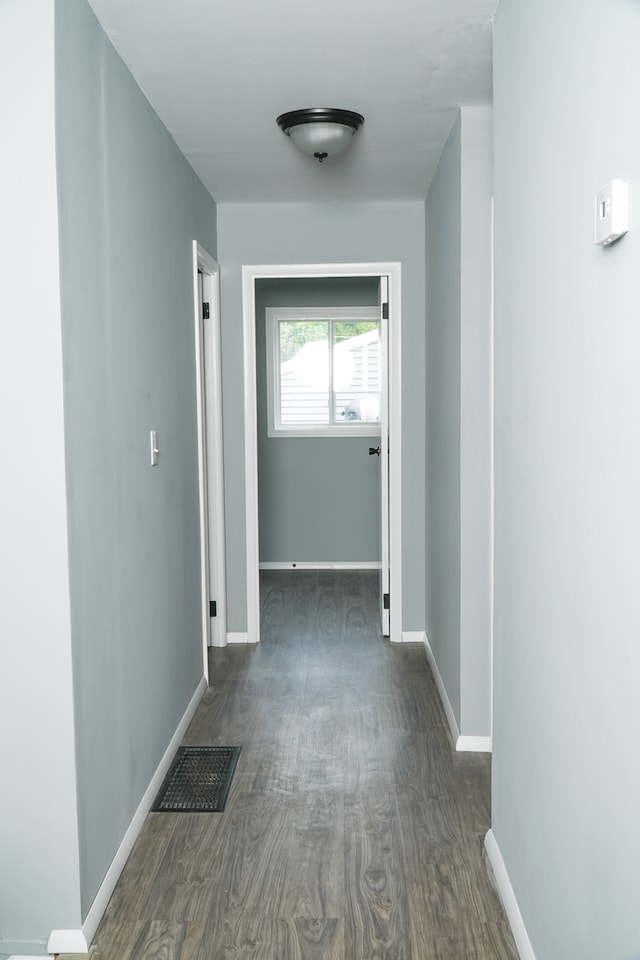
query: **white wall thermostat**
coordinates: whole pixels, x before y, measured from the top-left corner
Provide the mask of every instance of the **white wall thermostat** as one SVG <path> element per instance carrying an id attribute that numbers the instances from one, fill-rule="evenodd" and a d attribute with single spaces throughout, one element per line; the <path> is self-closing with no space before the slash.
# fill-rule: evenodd
<path id="1" fill-rule="evenodd" d="M 597 195 L 596 200 L 595 244 L 608 245 L 623 236 L 629 230 L 629 194 L 628 183 L 620 179 L 614 179 L 601 188 Z"/>

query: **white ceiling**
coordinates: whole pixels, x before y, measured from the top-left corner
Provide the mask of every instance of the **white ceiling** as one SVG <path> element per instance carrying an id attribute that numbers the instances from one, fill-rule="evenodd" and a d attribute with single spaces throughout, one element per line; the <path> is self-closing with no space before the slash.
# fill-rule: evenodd
<path id="1" fill-rule="evenodd" d="M 91 7 L 146 96 L 213 197 L 219 202 L 256 202 L 411 199 L 424 198 L 459 105 L 491 102 L 491 19 L 499 0 L 273 0 L 89 0 Z M 366 122 L 345 154 L 321 164 L 299 153 L 275 124 L 280 112 L 312 106 L 339 107 L 362 112 Z"/>

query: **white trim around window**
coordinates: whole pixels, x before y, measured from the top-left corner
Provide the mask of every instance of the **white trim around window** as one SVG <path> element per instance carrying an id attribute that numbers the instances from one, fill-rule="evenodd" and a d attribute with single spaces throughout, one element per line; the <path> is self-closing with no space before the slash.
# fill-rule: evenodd
<path id="1" fill-rule="evenodd" d="M 280 348 L 280 323 L 290 321 L 325 321 L 332 326 L 342 321 L 351 322 L 380 322 L 380 312 L 377 306 L 360 307 L 266 307 L 266 348 L 267 414 L 268 436 L 273 438 L 282 437 L 329 437 L 380 436 L 380 420 L 335 421 L 321 424 L 309 422 L 285 424 L 281 423 L 282 409 L 281 387 L 282 383 L 282 368 Z M 328 416 L 333 419 L 334 391 L 333 351 L 327 346 L 328 363 L 327 390 Z M 333 342 L 333 337 L 329 336 L 328 343 Z"/>

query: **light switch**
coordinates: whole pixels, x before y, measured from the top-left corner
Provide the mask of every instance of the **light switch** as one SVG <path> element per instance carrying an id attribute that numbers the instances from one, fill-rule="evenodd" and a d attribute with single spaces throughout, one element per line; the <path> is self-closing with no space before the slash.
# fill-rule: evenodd
<path id="1" fill-rule="evenodd" d="M 629 230 L 629 197 L 628 184 L 620 179 L 615 179 L 604 186 L 598 193 L 596 199 L 595 242 L 599 245 L 608 245 L 623 236 Z"/>
<path id="2" fill-rule="evenodd" d="M 151 466 L 154 466 L 158 464 L 159 451 L 157 444 L 157 432 L 154 430 L 150 430 L 150 448 Z"/>

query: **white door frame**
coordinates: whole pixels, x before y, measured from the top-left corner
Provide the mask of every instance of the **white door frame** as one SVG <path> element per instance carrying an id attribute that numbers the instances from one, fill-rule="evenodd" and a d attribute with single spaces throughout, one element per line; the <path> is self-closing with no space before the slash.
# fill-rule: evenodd
<path id="1" fill-rule="evenodd" d="M 397 262 L 372 263 L 243 265 L 242 270 L 243 323 L 243 348 L 245 471 L 246 567 L 247 587 L 247 626 L 248 642 L 254 643 L 260 640 L 259 545 L 258 522 L 258 468 L 255 313 L 255 283 L 257 279 L 275 278 L 288 279 L 387 276 L 389 281 L 388 387 L 390 455 L 389 472 L 389 551 L 391 568 L 390 585 L 390 641 L 402 642 L 402 590 L 401 481 L 402 475 L 401 420 L 401 264 Z"/>
<path id="2" fill-rule="evenodd" d="M 203 651 L 206 678 L 208 675 L 208 645 L 224 646 L 226 642 L 226 603 L 222 410 L 220 336 L 219 268 L 217 263 L 197 241 L 193 241 L 194 311 L 195 333 L 200 518 Z M 202 302 L 209 302 L 210 313 L 208 322 L 202 318 Z M 215 618 L 210 617 L 209 602 L 212 598 L 216 601 L 217 613 Z M 201 293 L 198 276 L 200 271 L 202 278 Z"/>
<path id="3" fill-rule="evenodd" d="M 380 549 L 381 563 L 380 586 L 380 611 L 383 637 L 391 637 L 390 610 L 385 601 L 386 595 L 391 593 L 390 576 L 391 565 L 389 535 L 390 517 L 389 464 L 390 432 L 389 409 L 389 277 L 385 274 L 380 277 L 378 285 L 378 299 L 381 345 L 381 357 L 383 373 L 380 385 L 380 435 L 379 450 L 381 517 L 381 540 Z"/>

